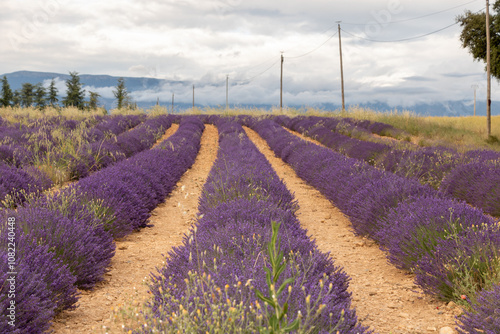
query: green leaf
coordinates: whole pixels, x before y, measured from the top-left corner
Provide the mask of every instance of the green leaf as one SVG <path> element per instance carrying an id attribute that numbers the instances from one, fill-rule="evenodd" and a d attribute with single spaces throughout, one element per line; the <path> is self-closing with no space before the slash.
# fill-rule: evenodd
<path id="1" fill-rule="evenodd" d="M 286 288 L 286 286 L 293 283 L 294 282 L 294 278 L 289 278 L 287 279 L 282 283 L 277 292 L 277 295 L 281 295 L 282 291 Z"/>
<path id="2" fill-rule="evenodd" d="M 282 331 L 288 332 L 293 331 L 298 329 L 300 324 L 300 323 L 298 318 L 293 321 L 293 322 L 282 328 Z"/>
<path id="3" fill-rule="evenodd" d="M 280 266 L 277 270 L 277 271 L 274 276 L 274 281 L 276 282 L 279 277 L 286 268 L 287 266 L 285 262 L 284 264 L 280 265 Z"/>
<path id="4" fill-rule="evenodd" d="M 274 307 L 275 307 L 275 304 L 273 300 L 268 297 L 265 297 L 263 293 L 257 289 L 255 289 L 256 296 L 264 302 Z"/>
<path id="5" fill-rule="evenodd" d="M 283 310 L 281 318 L 283 318 L 283 316 L 287 313 L 288 307 L 288 302 L 285 302 L 283 306 Z"/>

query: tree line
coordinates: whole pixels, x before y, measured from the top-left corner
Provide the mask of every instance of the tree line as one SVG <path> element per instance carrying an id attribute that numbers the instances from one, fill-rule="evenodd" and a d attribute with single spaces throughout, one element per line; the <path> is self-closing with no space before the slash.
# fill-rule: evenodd
<path id="1" fill-rule="evenodd" d="M 59 92 L 55 84 L 55 79 L 52 79 L 49 87 L 44 87 L 41 83 L 35 84 L 27 83 L 23 83 L 21 88 L 14 91 L 11 88 L 6 76 L 1 79 L 2 87 L 0 98 L 0 107 L 35 107 L 41 109 L 48 107 L 61 107 L 61 103 L 64 107 L 74 106 L 82 110 L 87 109 L 98 109 L 100 94 L 89 90 L 89 99 L 85 101 L 85 93 L 78 72 L 69 72 L 70 78 L 66 80 L 66 95 L 60 102 L 58 96 Z M 124 78 L 119 78 L 116 88 L 113 92 L 116 99 L 118 109 L 134 107 L 134 105 L 126 88 Z"/>

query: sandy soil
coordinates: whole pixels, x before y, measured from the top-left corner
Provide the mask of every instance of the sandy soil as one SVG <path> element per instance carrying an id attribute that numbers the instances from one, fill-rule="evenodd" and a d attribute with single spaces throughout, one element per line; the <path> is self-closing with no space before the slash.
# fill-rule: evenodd
<path id="1" fill-rule="evenodd" d="M 265 141 L 255 132 L 250 129 L 245 129 L 249 137 L 266 156 L 279 176 L 294 194 L 300 207 L 298 218 L 322 251 L 330 253 L 336 264 L 342 266 L 351 278 L 350 289 L 353 299 L 353 306 L 357 310 L 358 318 L 363 320 L 363 324 L 369 326 L 378 333 L 406 334 L 439 332 L 444 326 L 454 328 L 455 321 L 454 316 L 460 314 L 460 309 L 451 304 L 450 306 L 424 295 L 420 288 L 413 284 L 414 276 L 397 269 L 388 263 L 385 255 L 373 241 L 353 235 L 349 219 L 330 203 L 319 191 L 308 185 L 296 175 L 291 167 L 275 156 Z"/>
<path id="2" fill-rule="evenodd" d="M 52 329 L 57 333 L 122 333 L 120 322 L 113 319 L 117 309 L 138 303 L 148 297 L 147 288 L 144 282 L 152 272 L 163 265 L 165 256 L 172 247 L 180 245 L 184 234 L 188 231 L 197 211 L 198 201 L 205 180 L 216 157 L 217 150 L 218 132 L 214 126 L 207 125 L 201 140 L 201 149 L 193 166 L 183 176 L 170 196 L 152 212 L 151 222 L 155 226 L 143 229 L 124 238 L 116 241 L 116 254 L 112 260 L 110 271 L 106 275 L 104 281 L 100 283 L 91 291 L 83 291 L 76 310 L 62 313 L 56 318 Z M 172 126 L 160 141 L 175 133 L 176 127 Z"/>

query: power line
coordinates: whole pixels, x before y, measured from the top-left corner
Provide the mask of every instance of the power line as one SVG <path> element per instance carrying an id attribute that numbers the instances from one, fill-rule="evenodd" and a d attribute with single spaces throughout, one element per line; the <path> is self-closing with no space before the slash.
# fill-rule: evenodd
<path id="1" fill-rule="evenodd" d="M 452 10 L 458 8 L 462 7 L 467 5 L 478 1 L 479 0 L 474 0 L 467 3 L 462 4 L 448 9 L 443 10 L 428 14 L 413 18 L 399 20 L 391 22 L 392 23 L 398 23 L 410 21 L 419 19 L 424 18 L 435 15 Z"/>
<path id="2" fill-rule="evenodd" d="M 275 62 L 272 65 L 262 72 L 254 76 L 249 79 L 235 83 L 236 85 L 240 85 L 247 84 L 251 82 L 258 77 L 262 75 L 268 71 L 272 68 L 281 61 L 279 60 Z"/>
<path id="3" fill-rule="evenodd" d="M 417 39 L 431 35 L 442 31 L 458 24 L 460 22 L 456 22 L 454 23 L 449 25 L 445 27 L 432 32 L 417 36 L 413 37 L 396 40 L 375 40 L 355 35 L 343 29 L 340 29 L 344 32 L 353 37 L 364 40 L 372 42 L 389 43 L 398 42 L 402 42 Z"/>
<path id="4" fill-rule="evenodd" d="M 337 27 L 337 24 L 331 26 L 330 27 L 323 31 L 318 34 L 320 35 L 325 34 L 327 32 Z M 290 52 L 292 50 L 297 48 L 297 46 L 296 46 L 292 48 L 289 48 L 283 51 L 285 53 Z"/>
<path id="5" fill-rule="evenodd" d="M 327 40 L 317 47 L 310 51 L 301 55 L 297 56 L 286 57 L 287 59 L 291 59 L 300 58 L 308 55 L 318 50 L 319 49 L 334 37 L 336 36 L 338 32 L 335 32 L 334 34 L 330 36 Z"/>
<path id="6" fill-rule="evenodd" d="M 427 17 L 435 15 L 452 10 L 458 8 L 462 7 L 467 5 L 478 1 L 479 0 L 474 0 L 469 2 L 459 5 L 446 9 L 416 17 L 412 18 L 405 19 L 399 20 L 394 21 L 384 22 L 384 24 L 392 24 L 399 23 L 416 20 Z M 343 24 L 352 25 L 366 25 L 366 21 L 365 23 L 353 23 L 343 22 Z"/>
<path id="7" fill-rule="evenodd" d="M 246 71 L 248 71 L 252 69 L 256 68 L 268 63 L 272 60 L 275 60 L 275 56 L 271 57 L 273 58 L 268 58 L 268 59 L 256 65 L 246 68 Z"/>
<path id="8" fill-rule="evenodd" d="M 428 36 L 442 31 L 447 29 L 460 23 L 461 22 L 456 22 L 454 23 L 437 30 L 422 35 L 396 40 L 375 40 L 359 36 L 356 35 L 342 29 L 344 32 L 353 37 L 364 40 L 372 42 L 385 43 L 401 42 L 413 40 Z M 478 13 L 485 9 L 486 7 L 482 8 L 474 13 Z"/>

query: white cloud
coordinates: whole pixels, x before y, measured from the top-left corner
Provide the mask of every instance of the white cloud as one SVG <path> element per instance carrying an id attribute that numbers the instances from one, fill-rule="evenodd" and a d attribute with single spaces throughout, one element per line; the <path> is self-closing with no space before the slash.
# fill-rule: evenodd
<path id="1" fill-rule="evenodd" d="M 456 26 L 421 39 L 392 43 L 375 43 L 353 37 L 347 33 L 374 40 L 398 40 L 435 31 L 454 22 L 456 15 L 463 13 L 464 9 L 479 10 L 485 5 L 481 1 L 430 16 L 425 15 L 458 6 L 457 2 L 450 0 L 436 1 L 384 0 L 331 1 L 324 0 L 300 1 L 277 1 L 209 0 L 201 2 L 192 0 L 174 1 L 111 0 L 104 2 L 96 0 L 27 0 L 21 1 L 7 0 L 0 14 L 0 42 L 5 47 L 0 50 L 0 73 L 29 70 L 64 73 L 75 71 L 81 73 L 152 77 L 193 82 L 197 85 L 197 102 L 225 104 L 225 76 L 230 75 L 230 99 L 232 103 L 279 103 L 279 51 L 285 51 L 285 102 L 307 105 L 323 102 L 340 103 L 340 74 L 337 35 L 316 51 L 304 57 L 292 58 L 315 49 L 337 31 L 336 20 L 342 20 L 345 87 L 348 103 L 379 101 L 411 105 L 420 101 L 458 100 L 472 98 L 471 84 L 479 84 L 478 99 L 484 95 L 484 65 L 476 62 L 459 44 L 460 27 Z M 139 101 L 150 99 L 159 95 L 168 100 L 173 90 L 180 100 L 191 101 L 191 85 L 164 86 L 161 91 L 138 91 L 133 98 Z M 101 96 L 112 97 L 110 87 L 95 89 Z M 494 83 L 494 98 L 500 99 L 498 83 Z M 249 79 L 253 79 L 248 85 L 241 85 Z"/>

